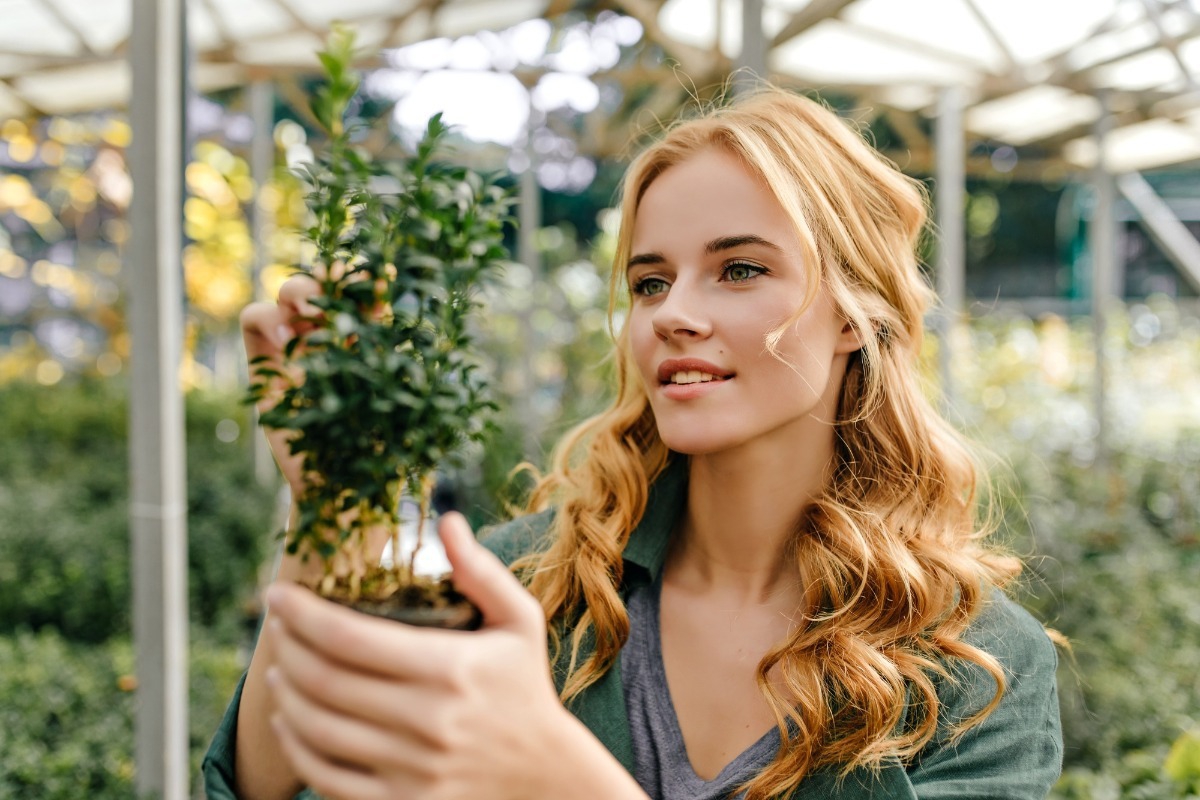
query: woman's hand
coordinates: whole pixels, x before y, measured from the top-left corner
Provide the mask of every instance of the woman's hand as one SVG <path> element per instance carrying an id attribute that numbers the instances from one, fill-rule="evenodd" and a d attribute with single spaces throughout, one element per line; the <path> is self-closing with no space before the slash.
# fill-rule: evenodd
<path id="1" fill-rule="evenodd" d="M 320 283 L 308 274 L 297 274 L 286 281 L 280 289 L 277 303 L 260 302 L 249 305 L 242 312 L 240 319 L 250 372 L 253 378 L 259 366 L 254 363 L 255 359 L 265 357 L 266 361 L 260 365 L 284 373 L 289 372 L 283 353 L 288 342 L 298 336 L 302 337 L 312 330 L 322 311 L 309 301 L 321 294 Z M 295 497 L 303 490 L 302 457 L 290 452 L 288 431 L 267 428 L 265 432 L 275 458 Z M 257 405 L 261 414 L 276 405 L 284 387 L 282 378 L 270 378 L 268 382 L 269 392 Z"/>
<path id="2" fill-rule="evenodd" d="M 417 628 L 374 618 L 333 605 L 294 585 L 277 584 L 269 591 L 273 621 L 266 631 L 276 652 L 275 666 L 267 676 L 279 711 L 272 720 L 282 748 L 296 774 L 321 795 L 338 800 L 486 798 L 508 799 L 565 796 L 553 782 L 578 779 L 587 768 L 568 770 L 555 763 L 573 753 L 609 774 L 631 797 L 640 796 L 624 771 L 562 706 L 554 689 L 547 658 L 544 614 L 539 604 L 492 554 L 477 544 L 461 514 L 444 516 L 439 528 L 454 571 L 456 587 L 481 608 L 484 628 L 473 633 Z"/>

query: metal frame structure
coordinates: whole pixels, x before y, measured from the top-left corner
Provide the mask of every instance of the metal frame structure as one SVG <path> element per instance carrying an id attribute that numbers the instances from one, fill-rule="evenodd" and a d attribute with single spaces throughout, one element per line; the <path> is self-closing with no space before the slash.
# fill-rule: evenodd
<path id="1" fill-rule="evenodd" d="M 132 343 L 130 410 L 130 507 L 133 578 L 133 628 L 138 682 L 135 724 L 135 785 L 139 796 L 150 794 L 169 800 L 181 800 L 188 795 L 188 668 L 187 557 L 184 414 L 178 376 L 182 343 L 182 200 L 184 32 L 183 0 L 137 0 L 129 54 L 135 68 L 130 114 L 134 136 L 131 148 L 131 170 L 135 189 L 131 210 L 129 324 Z"/>

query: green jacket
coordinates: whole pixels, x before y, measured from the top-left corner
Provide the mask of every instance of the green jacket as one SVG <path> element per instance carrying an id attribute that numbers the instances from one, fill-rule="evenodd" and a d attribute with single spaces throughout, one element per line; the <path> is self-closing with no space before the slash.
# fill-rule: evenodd
<path id="1" fill-rule="evenodd" d="M 943 706 L 938 734 L 911 763 L 889 762 L 880 771 L 858 770 L 841 779 L 835 770 L 822 770 L 806 778 L 790 800 L 863 800 L 867 798 L 909 800 L 1044 800 L 1061 769 L 1061 735 L 1055 675 L 1058 655 L 1039 622 L 998 591 L 969 628 L 966 640 L 995 656 L 1004 666 L 1010 683 L 1000 704 L 985 720 L 951 743 L 947 731 L 955 721 L 967 718 L 990 701 L 996 687 L 989 674 L 974 666 L 957 667 L 958 682 L 938 681 L 938 693 Z M 644 517 L 632 534 L 624 553 L 625 570 L 622 592 L 655 579 L 664 564 L 671 531 L 686 502 L 686 469 L 680 464 L 669 468 L 653 485 Z M 618 660 L 606 674 L 571 703 L 570 709 L 630 772 L 633 768 L 633 752 Z M 234 740 L 240 685 L 205 757 L 203 768 L 209 800 L 233 800 Z M 545 547 L 552 514 L 547 512 L 512 521 L 485 535 L 481 541 L 507 563 Z M 554 670 L 560 685 L 565 675 L 565 656 Z M 306 789 L 295 800 L 309 800 L 316 796 Z"/>

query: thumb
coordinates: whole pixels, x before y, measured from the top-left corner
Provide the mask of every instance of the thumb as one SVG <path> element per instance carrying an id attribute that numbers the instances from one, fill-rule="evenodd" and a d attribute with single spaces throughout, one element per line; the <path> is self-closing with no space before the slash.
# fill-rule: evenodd
<path id="1" fill-rule="evenodd" d="M 485 628 L 504 627 L 515 628 L 544 637 L 544 613 L 541 606 L 497 557 L 477 542 L 465 518 L 457 512 L 450 512 L 440 516 L 438 532 L 453 570 L 452 578 L 455 588 L 475 604 L 482 612 Z"/>

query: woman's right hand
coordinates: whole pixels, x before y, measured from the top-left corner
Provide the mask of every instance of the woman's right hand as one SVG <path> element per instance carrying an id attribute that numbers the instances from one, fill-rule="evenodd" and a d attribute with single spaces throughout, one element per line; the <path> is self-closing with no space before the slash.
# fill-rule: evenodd
<path id="1" fill-rule="evenodd" d="M 322 311 L 309 301 L 321 294 L 321 287 L 317 280 L 306 274 L 297 274 L 286 281 L 281 288 L 276 302 L 256 302 L 246 307 L 241 314 L 240 320 L 251 378 L 255 378 L 259 366 L 254 360 L 261 357 L 267 359 L 260 365 L 299 378 L 283 356 L 284 348 L 292 338 L 305 335 L 313 330 Z M 273 455 L 292 491 L 292 497 L 298 496 L 303 488 L 302 456 L 290 453 L 290 431 L 263 427 Z M 270 410 L 278 401 L 284 389 L 284 380 L 276 376 L 267 379 L 268 392 L 257 404 L 260 413 Z"/>

